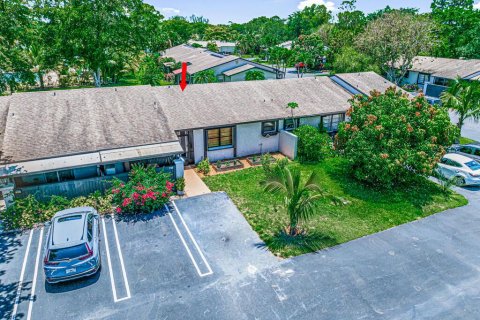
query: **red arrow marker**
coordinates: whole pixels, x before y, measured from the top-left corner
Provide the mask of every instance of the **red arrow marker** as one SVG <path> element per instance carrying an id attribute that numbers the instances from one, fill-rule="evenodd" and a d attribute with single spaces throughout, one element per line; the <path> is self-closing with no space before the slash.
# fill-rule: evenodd
<path id="1" fill-rule="evenodd" d="M 186 79 L 187 73 L 187 64 L 186 62 L 182 62 L 182 75 L 180 85 L 182 91 L 184 91 L 187 85 Z"/>

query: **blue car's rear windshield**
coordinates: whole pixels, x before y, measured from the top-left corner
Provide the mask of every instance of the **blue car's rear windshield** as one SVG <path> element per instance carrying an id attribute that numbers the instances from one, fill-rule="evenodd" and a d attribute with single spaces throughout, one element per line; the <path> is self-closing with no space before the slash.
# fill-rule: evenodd
<path id="1" fill-rule="evenodd" d="M 86 255 L 88 252 L 87 248 L 85 244 L 81 244 L 72 247 L 57 249 L 50 250 L 49 257 L 49 261 L 55 262 L 73 259 Z"/>
<path id="2" fill-rule="evenodd" d="M 480 163 L 476 161 L 473 160 L 473 161 L 466 162 L 465 165 L 471 169 L 475 171 L 478 170 L 480 170 Z"/>

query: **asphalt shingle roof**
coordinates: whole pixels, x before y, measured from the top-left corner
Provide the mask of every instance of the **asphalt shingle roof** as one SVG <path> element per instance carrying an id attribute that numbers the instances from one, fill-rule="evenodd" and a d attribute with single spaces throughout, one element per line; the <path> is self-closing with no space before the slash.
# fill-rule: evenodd
<path id="1" fill-rule="evenodd" d="M 239 67 L 223 72 L 223 74 L 227 76 L 231 76 L 242 72 L 245 71 L 255 68 L 256 67 L 250 64 L 246 64 L 244 65 Z"/>
<path id="2" fill-rule="evenodd" d="M 160 87 L 142 86 L 82 89 L 24 93 L 14 94 L 10 96 L 0 97 L 0 143 L 2 160 L 10 163 L 56 157 L 129 147 L 164 143 L 178 140 L 174 130 L 193 129 L 285 118 L 290 116 L 290 112 L 286 107 L 289 102 L 297 102 L 300 107 L 293 112 L 295 116 L 301 117 L 345 112 L 348 108 L 351 94 L 328 77 L 315 78 L 251 81 L 189 85 L 184 92 L 177 86 L 166 86 Z M 381 91 L 386 87 L 381 76 L 372 73 L 364 76 L 372 88 L 379 84 Z"/>
<path id="3" fill-rule="evenodd" d="M 383 92 L 390 87 L 395 87 L 395 84 L 380 76 L 374 72 L 361 72 L 359 73 L 350 73 L 336 74 L 336 76 L 363 93 L 363 94 L 368 95 L 374 90 L 378 91 Z"/>
<path id="4" fill-rule="evenodd" d="M 4 131 L 2 147 L 2 158 L 9 162 L 15 162 L 125 147 L 152 144 L 178 140 L 157 102 L 150 86 L 68 90 L 12 94 L 12 96 L 0 97 L 0 110 L 4 110 L 4 105 L 9 105 L 8 113 L 3 112 L 0 122 Z"/>
<path id="5" fill-rule="evenodd" d="M 465 78 L 475 73 L 480 72 L 480 59 L 472 59 L 468 60 L 460 59 L 438 58 L 425 56 L 417 56 L 414 60 L 412 66 L 409 70 L 430 74 L 439 77 L 451 79 L 454 79 L 458 77 Z"/>
<path id="6" fill-rule="evenodd" d="M 163 55 L 165 57 L 169 57 L 174 59 L 178 62 L 189 62 L 188 71 L 189 74 L 193 74 L 200 71 L 206 70 L 225 63 L 239 59 L 239 57 L 232 55 L 227 56 L 212 52 L 206 49 L 202 48 L 195 48 L 188 45 L 181 45 L 167 49 Z"/>
<path id="7" fill-rule="evenodd" d="M 316 78 L 230 82 L 211 84 L 198 84 L 190 86 L 183 92 L 176 87 L 158 87 L 154 88 L 158 99 L 173 128 L 177 130 L 200 128 L 273 119 L 282 119 L 290 116 L 290 112 L 286 107 L 289 102 L 297 102 L 300 106 L 294 112 L 296 116 L 307 116 L 332 113 L 345 112 L 349 106 L 348 100 L 352 96 L 327 77 Z"/>

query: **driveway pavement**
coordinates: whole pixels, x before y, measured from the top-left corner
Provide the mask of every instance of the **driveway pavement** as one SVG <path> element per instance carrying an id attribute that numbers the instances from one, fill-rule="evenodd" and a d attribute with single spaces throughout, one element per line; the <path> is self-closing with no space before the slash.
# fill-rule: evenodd
<path id="1" fill-rule="evenodd" d="M 462 128 L 462 136 L 465 137 L 472 139 L 476 141 L 480 141 L 480 122 L 476 122 L 471 119 L 467 119 L 465 123 Z M 455 112 L 450 112 L 450 116 L 452 123 L 457 124 L 458 122 L 458 116 Z"/>
<path id="2" fill-rule="evenodd" d="M 102 240 L 102 270 L 97 276 L 84 280 L 52 287 L 45 284 L 40 261 L 35 263 L 41 229 L 21 234 L 1 236 L 0 277 L 0 315 L 9 319 L 16 304 L 17 319 L 292 319 L 480 319 L 480 189 L 460 189 L 471 200 L 468 206 L 451 210 L 325 250 L 281 261 L 266 251 L 258 237 L 224 193 L 214 193 L 175 201 L 168 211 L 122 220 L 106 218 Z M 20 273 L 26 256 L 27 260 L 23 280 Z M 40 266 L 37 278 L 34 271 L 36 266 Z"/>

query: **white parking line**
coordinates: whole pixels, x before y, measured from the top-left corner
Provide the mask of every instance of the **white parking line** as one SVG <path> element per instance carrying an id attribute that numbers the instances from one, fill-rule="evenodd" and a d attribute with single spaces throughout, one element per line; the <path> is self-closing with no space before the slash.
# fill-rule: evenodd
<path id="1" fill-rule="evenodd" d="M 130 290 L 128 281 L 125 269 L 124 262 L 119 240 L 116 226 L 115 221 L 112 221 L 113 225 L 114 233 L 116 241 L 118 253 L 120 258 L 121 267 L 124 281 L 126 289 L 127 296 L 123 298 L 117 301 L 121 301 L 126 300 L 131 298 Z"/>
<path id="2" fill-rule="evenodd" d="M 102 218 L 103 232 L 104 236 L 106 252 L 107 256 L 108 267 L 110 276 L 112 290 L 114 301 L 115 302 L 117 302 L 117 297 L 114 280 L 112 268 L 111 263 L 109 248 L 107 234 L 106 232 L 105 221 L 103 217 Z"/>
<path id="3" fill-rule="evenodd" d="M 20 297 L 23 284 L 23 280 L 25 272 L 26 264 L 27 262 L 30 249 L 31 241 L 32 240 L 33 228 L 30 232 L 27 244 L 27 248 L 25 254 L 21 271 L 19 282 L 18 284 L 16 296 L 12 313 L 11 319 L 14 320 L 16 319 L 16 315 Z"/>
<path id="4" fill-rule="evenodd" d="M 32 311 L 34 298 L 35 294 L 37 278 L 38 274 L 38 269 L 41 251 L 42 246 L 43 234 L 44 228 L 42 227 L 40 231 L 40 234 L 38 244 L 37 253 L 35 262 L 35 266 L 33 280 L 29 304 L 27 316 L 27 320 L 30 320 Z"/>
<path id="5" fill-rule="evenodd" d="M 189 255 L 200 277 L 207 276 L 213 274 L 213 270 L 211 268 L 199 246 L 189 229 L 176 205 L 173 200 L 172 203 L 176 211 L 180 218 L 182 223 L 186 230 L 189 236 L 197 251 L 209 271 L 206 273 L 202 273 L 186 242 L 177 225 L 172 215 L 170 213 L 169 215 L 179 236 Z M 165 206 L 167 209 L 168 210 L 168 206 Z"/>
<path id="6" fill-rule="evenodd" d="M 123 260 L 123 256 L 120 248 L 118 236 L 114 220 L 112 221 L 113 225 L 116 242 L 120 260 L 124 280 L 127 294 L 127 296 L 119 299 L 118 300 L 113 273 L 110 253 L 107 234 L 106 229 L 105 219 L 103 217 L 102 219 L 103 231 L 104 235 L 106 252 L 107 256 L 108 264 L 109 271 L 114 302 L 118 302 L 126 300 L 131 298 L 130 290 L 126 274 Z"/>

